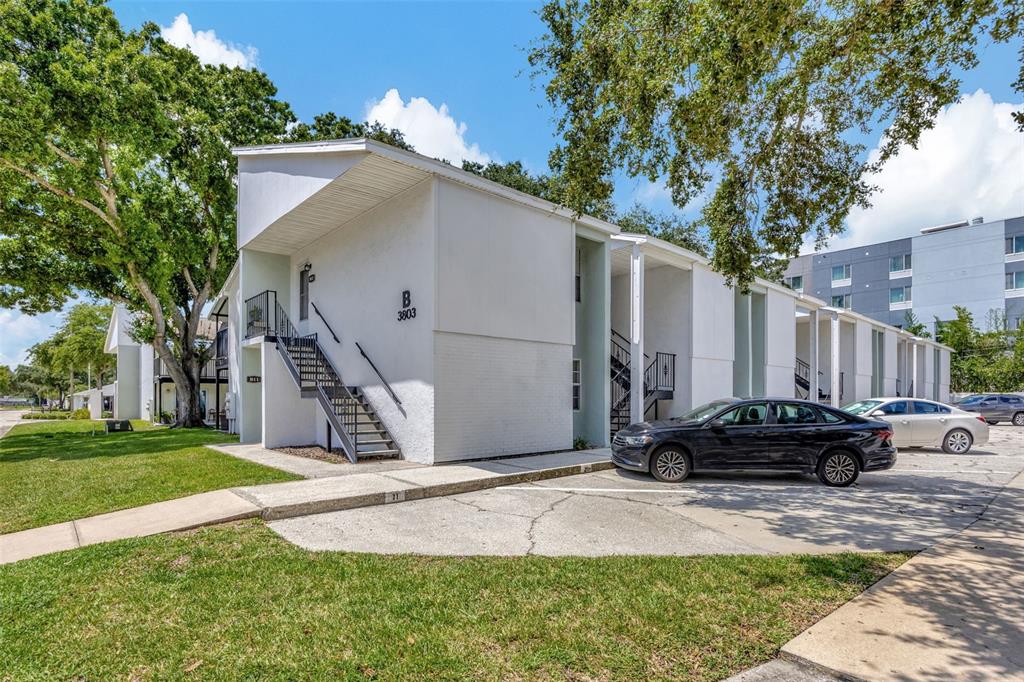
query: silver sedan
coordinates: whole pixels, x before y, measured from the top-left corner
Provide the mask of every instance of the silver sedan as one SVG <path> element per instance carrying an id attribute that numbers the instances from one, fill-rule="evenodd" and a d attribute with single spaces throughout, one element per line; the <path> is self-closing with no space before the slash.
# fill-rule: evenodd
<path id="1" fill-rule="evenodd" d="M 884 419 L 893 426 L 893 444 L 897 447 L 940 447 L 946 452 L 952 454 L 963 454 L 968 452 L 973 445 L 984 445 L 989 440 L 989 425 L 980 415 L 929 400 L 901 398 L 873 398 L 853 403 L 844 407 L 845 411 L 861 416 Z"/>

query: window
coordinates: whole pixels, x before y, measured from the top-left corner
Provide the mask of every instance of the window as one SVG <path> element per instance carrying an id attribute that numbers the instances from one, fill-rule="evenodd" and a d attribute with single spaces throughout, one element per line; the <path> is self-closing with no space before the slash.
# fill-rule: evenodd
<path id="1" fill-rule="evenodd" d="M 1024 289 L 1024 271 L 1019 271 L 1021 272 L 1006 273 L 1006 291 Z"/>
<path id="2" fill-rule="evenodd" d="M 793 290 L 799 292 L 803 292 L 803 279 L 802 275 L 797 275 L 785 279 L 784 281 L 787 286 Z"/>
<path id="3" fill-rule="evenodd" d="M 843 294 L 841 295 L 833 295 L 831 298 L 831 306 L 836 308 L 851 309 L 851 294 Z"/>
<path id="4" fill-rule="evenodd" d="M 1013 237 L 1006 238 L 1005 243 L 1006 247 L 1004 252 L 1008 255 L 1024 253 L 1024 234 L 1020 235 L 1017 235 Z"/>
<path id="5" fill-rule="evenodd" d="M 739 426 L 754 426 L 763 424 L 767 414 L 767 403 L 755 403 L 742 405 L 726 412 L 720 418 L 726 425 Z"/>
<path id="6" fill-rule="evenodd" d="M 880 411 L 887 415 L 902 415 L 910 413 L 908 401 L 896 401 L 885 405 L 880 408 Z"/>
<path id="7" fill-rule="evenodd" d="M 791 425 L 814 424 L 818 421 L 816 411 L 811 407 L 803 404 L 795 403 L 779 403 L 775 405 L 776 410 L 776 420 L 778 424 Z"/>
<path id="8" fill-rule="evenodd" d="M 915 414 L 940 414 L 939 405 L 935 403 L 920 401 L 914 401 L 913 404 Z"/>
<path id="9" fill-rule="evenodd" d="M 847 280 L 851 279 L 851 264 L 845 264 L 843 265 L 837 265 L 832 267 L 831 274 L 831 278 L 833 282 Z"/>
<path id="10" fill-rule="evenodd" d="M 890 257 L 890 272 L 900 272 L 912 269 L 911 258 L 911 254 L 903 254 L 901 255 Z"/>
<path id="11" fill-rule="evenodd" d="M 581 273 L 582 257 L 582 250 L 579 248 L 576 249 L 575 278 L 575 300 L 577 303 L 581 302 L 581 281 L 582 277 Z"/>
<path id="12" fill-rule="evenodd" d="M 1012 396 L 1003 396 L 999 398 L 1001 402 L 1012 405 L 1019 405 L 1023 402 L 1020 397 Z"/>
<path id="13" fill-rule="evenodd" d="M 304 266 L 299 272 L 299 319 L 304 320 L 308 319 L 309 303 L 309 268 Z"/>
<path id="14" fill-rule="evenodd" d="M 581 409 L 581 360 L 575 357 L 572 361 L 572 408 L 575 412 Z"/>
<path id="15" fill-rule="evenodd" d="M 824 423 L 829 424 L 842 423 L 846 420 L 834 413 L 823 408 L 819 408 L 819 412 L 821 416 Z"/>
<path id="16" fill-rule="evenodd" d="M 912 287 L 910 286 L 894 287 L 890 289 L 890 304 L 907 303 L 912 302 Z"/>

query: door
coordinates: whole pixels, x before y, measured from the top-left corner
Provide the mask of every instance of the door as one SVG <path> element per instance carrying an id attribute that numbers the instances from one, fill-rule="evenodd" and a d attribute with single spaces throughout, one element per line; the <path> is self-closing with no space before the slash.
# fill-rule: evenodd
<path id="1" fill-rule="evenodd" d="M 932 446 L 940 444 L 948 428 L 948 415 L 942 413 L 942 406 L 934 402 L 916 400 L 912 401 L 913 415 L 911 422 L 915 444 L 925 446 Z"/>
<path id="2" fill-rule="evenodd" d="M 984 398 L 975 409 L 983 415 L 987 420 L 994 421 L 1004 420 L 1005 418 L 1000 416 L 1000 408 L 999 399 L 994 396 Z"/>
<path id="3" fill-rule="evenodd" d="M 916 444 L 913 439 L 911 411 L 909 401 L 902 400 L 886 403 L 874 411 L 883 413 L 882 419 L 893 426 L 893 445 L 897 447 L 907 447 Z"/>
<path id="4" fill-rule="evenodd" d="M 823 426 L 819 421 L 818 412 L 811 406 L 800 403 L 780 403 L 774 403 L 766 428 L 765 449 L 764 455 L 771 461 L 766 463 L 770 466 L 785 468 L 802 468 L 814 466 L 817 453 L 822 443 Z"/>
<path id="5" fill-rule="evenodd" d="M 706 468 L 738 468 L 757 465 L 765 460 L 765 449 L 763 440 L 766 434 L 766 423 L 768 412 L 768 402 L 744 403 L 724 413 L 714 420 L 715 426 L 709 424 L 701 429 L 701 446 L 702 454 L 698 457 Z"/>

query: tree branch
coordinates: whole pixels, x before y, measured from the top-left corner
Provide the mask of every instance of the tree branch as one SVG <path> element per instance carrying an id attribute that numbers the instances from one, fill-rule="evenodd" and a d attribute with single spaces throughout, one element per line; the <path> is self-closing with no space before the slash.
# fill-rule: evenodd
<path id="1" fill-rule="evenodd" d="M 45 143 L 47 147 L 61 158 L 75 166 L 80 168 L 83 164 L 82 160 L 75 157 L 66 152 L 50 141 L 46 139 Z"/>
<path id="2" fill-rule="evenodd" d="M 182 267 L 182 273 L 184 277 L 190 293 L 195 300 L 199 295 L 199 291 L 195 285 L 190 272 L 187 266 Z"/>
<path id="3" fill-rule="evenodd" d="M 87 200 L 83 199 L 68 191 L 54 185 L 40 176 L 5 159 L 0 157 L 0 163 L 54 194 L 71 201 L 79 206 L 91 211 L 113 230 L 116 235 L 121 236 L 121 231 L 115 220 L 94 204 Z"/>

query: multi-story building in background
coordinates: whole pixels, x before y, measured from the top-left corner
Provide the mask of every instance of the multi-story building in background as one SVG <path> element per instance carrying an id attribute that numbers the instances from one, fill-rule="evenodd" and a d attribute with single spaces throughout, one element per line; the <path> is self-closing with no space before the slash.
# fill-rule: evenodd
<path id="1" fill-rule="evenodd" d="M 802 255 L 792 260 L 785 274 L 785 281 L 791 288 L 830 302 L 833 307 L 849 309 L 888 324 L 903 327 L 908 310 L 933 332 L 936 320 L 945 321 L 955 318 L 954 306 L 963 306 L 972 313 L 977 325 L 983 329 L 995 320 L 1014 328 L 1024 324 L 1024 216 L 985 223 L 982 218 L 921 229 L 918 236 L 853 248 Z"/>

